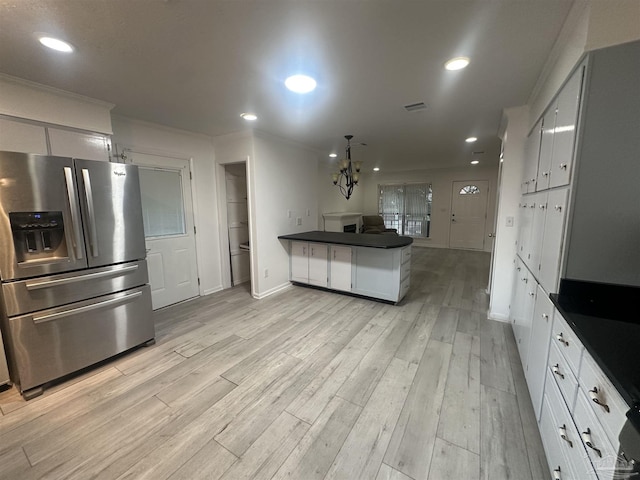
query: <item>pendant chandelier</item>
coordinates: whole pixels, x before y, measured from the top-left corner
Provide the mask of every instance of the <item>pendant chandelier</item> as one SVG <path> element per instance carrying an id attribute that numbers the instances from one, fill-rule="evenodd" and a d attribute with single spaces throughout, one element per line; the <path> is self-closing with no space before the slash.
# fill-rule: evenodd
<path id="1" fill-rule="evenodd" d="M 348 200 L 351 196 L 354 186 L 358 184 L 360 170 L 362 162 L 360 161 L 356 161 L 352 162 L 351 157 L 351 148 L 350 141 L 353 137 L 353 135 L 345 135 L 345 139 L 347 140 L 346 157 L 340 160 L 338 164 L 340 171 L 332 173 L 333 184 L 339 187 L 341 193 Z"/>

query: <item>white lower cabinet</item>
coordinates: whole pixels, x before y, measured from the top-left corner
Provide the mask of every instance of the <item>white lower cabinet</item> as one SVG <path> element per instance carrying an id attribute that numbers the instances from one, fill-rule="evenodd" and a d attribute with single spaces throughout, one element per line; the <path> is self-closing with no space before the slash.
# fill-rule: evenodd
<path id="1" fill-rule="evenodd" d="M 330 272 L 330 279 L 329 286 L 331 289 L 345 291 L 351 291 L 352 279 L 352 247 L 344 246 L 331 245 L 330 248 L 329 260 L 330 264 L 329 268 Z"/>
<path id="2" fill-rule="evenodd" d="M 328 288 L 334 290 L 350 292 L 360 295 L 398 303 L 407 293 L 410 283 L 410 272 L 411 246 L 396 248 L 383 248 L 351 246 L 299 241 L 290 241 L 290 281 Z"/>
<path id="3" fill-rule="evenodd" d="M 290 265 L 291 263 L 291 280 L 297 282 L 326 287 L 328 283 L 327 256 L 328 245 L 305 242 L 291 242 Z"/>
<path id="4" fill-rule="evenodd" d="M 551 301 L 542 288 L 538 284 L 535 303 L 531 325 L 531 336 L 529 344 L 529 351 L 527 364 L 525 370 L 525 375 L 529 389 L 536 417 L 539 421 L 540 417 L 546 370 L 546 360 L 548 356 L 550 340 L 550 336 L 552 329 L 554 308 Z"/>

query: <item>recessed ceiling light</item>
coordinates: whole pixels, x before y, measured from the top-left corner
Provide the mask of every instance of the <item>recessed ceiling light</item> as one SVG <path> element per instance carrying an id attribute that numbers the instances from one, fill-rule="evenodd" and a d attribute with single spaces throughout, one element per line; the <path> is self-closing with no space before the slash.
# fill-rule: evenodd
<path id="1" fill-rule="evenodd" d="M 41 36 L 38 38 L 41 44 L 49 48 L 57 51 L 66 53 L 70 53 L 74 51 L 74 47 L 69 43 L 59 39 L 47 36 Z"/>
<path id="2" fill-rule="evenodd" d="M 379 167 L 375 167 L 374 166 L 373 171 L 377 172 L 381 169 Z"/>
<path id="3" fill-rule="evenodd" d="M 479 164 L 479 160 L 472 160 L 470 163 L 473 165 Z"/>
<path id="4" fill-rule="evenodd" d="M 299 74 L 288 77 L 285 81 L 285 86 L 290 90 L 296 93 L 304 94 L 313 91 L 316 87 L 317 84 L 315 79 L 305 75 Z"/>
<path id="5" fill-rule="evenodd" d="M 248 121 L 253 121 L 257 120 L 258 116 L 252 113 L 242 113 L 240 116 L 244 119 Z"/>
<path id="6" fill-rule="evenodd" d="M 333 153 L 329 154 L 329 157 L 334 158 L 338 157 L 337 156 L 337 154 L 336 153 Z"/>
<path id="7" fill-rule="evenodd" d="M 465 142 L 470 143 L 476 142 L 477 141 L 477 137 L 467 137 L 469 138 L 465 139 Z"/>
<path id="8" fill-rule="evenodd" d="M 465 68 L 469 64 L 470 60 L 468 57 L 456 57 L 451 59 L 445 63 L 445 69 L 450 70 L 459 70 Z"/>

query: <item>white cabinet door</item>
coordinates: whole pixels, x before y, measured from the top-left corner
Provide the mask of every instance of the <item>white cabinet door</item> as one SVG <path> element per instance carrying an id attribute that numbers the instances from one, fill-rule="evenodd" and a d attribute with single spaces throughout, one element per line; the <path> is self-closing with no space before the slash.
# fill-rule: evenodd
<path id="1" fill-rule="evenodd" d="M 531 204 L 530 197 L 522 197 L 519 207 L 519 214 L 518 219 L 519 223 L 518 232 L 518 252 L 521 258 L 526 258 L 529 246 L 533 216 L 533 209 L 529 207 Z"/>
<path id="2" fill-rule="evenodd" d="M 530 193 L 536 191 L 536 186 L 540 148 L 542 124 L 542 119 L 536 125 L 527 139 L 525 146 L 525 163 L 523 172 L 522 193 Z"/>
<path id="3" fill-rule="evenodd" d="M 0 119 L 0 150 L 27 153 L 47 155 L 47 146 L 45 128 L 40 126 L 4 119 Z"/>
<path id="4" fill-rule="evenodd" d="M 556 109 L 556 105 L 554 102 L 548 109 L 543 118 L 543 124 L 538 169 L 536 185 L 536 191 L 544 190 L 549 188 L 549 183 L 551 168 L 551 161 L 553 149 L 555 123 Z"/>
<path id="5" fill-rule="evenodd" d="M 95 133 L 83 133 L 52 128 L 48 128 L 49 137 L 52 155 L 71 157 L 92 160 L 96 160 L 109 161 L 109 149 L 110 141 L 108 136 Z"/>
<path id="6" fill-rule="evenodd" d="M 299 242 L 291 241 L 291 280 L 302 283 L 308 283 L 309 277 L 308 246 L 308 242 Z"/>
<path id="7" fill-rule="evenodd" d="M 528 270 L 522 261 L 518 258 L 516 258 L 515 266 L 513 295 L 512 296 L 510 313 L 514 335 L 517 344 L 521 343 L 521 339 L 523 335 L 524 322 L 523 318 L 525 314 L 524 310 L 526 291 L 526 285 L 528 281 Z"/>
<path id="8" fill-rule="evenodd" d="M 530 202 L 533 206 L 533 214 L 530 239 L 527 255 L 527 264 L 536 277 L 538 276 L 541 255 L 546 212 L 547 196 L 547 192 L 539 192 L 531 196 Z"/>
<path id="9" fill-rule="evenodd" d="M 554 132 L 552 160 L 551 161 L 550 187 L 568 185 L 570 180 L 571 170 L 577 123 L 583 73 L 583 68 L 579 68 L 574 74 L 559 94 Z"/>
<path id="10" fill-rule="evenodd" d="M 309 252 L 308 259 L 309 265 L 308 270 L 309 274 L 308 283 L 317 286 L 327 287 L 328 283 L 328 261 L 327 263 L 328 248 L 327 244 L 309 243 Z"/>
<path id="11" fill-rule="evenodd" d="M 556 292 L 558 284 L 560 255 L 561 251 L 567 204 L 568 188 L 549 191 L 546 211 L 540 268 L 539 280 L 545 290 L 550 293 Z"/>
<path id="12" fill-rule="evenodd" d="M 525 375 L 537 420 L 540 418 L 541 409 L 549 347 L 553 321 L 553 304 L 542 288 L 538 285 L 532 320 L 531 335 L 529 346 L 529 357 L 525 371 Z"/>
<path id="13" fill-rule="evenodd" d="M 330 248 L 330 288 L 345 291 L 351 291 L 352 265 L 352 251 L 351 247 L 343 246 L 336 246 L 332 245 Z"/>

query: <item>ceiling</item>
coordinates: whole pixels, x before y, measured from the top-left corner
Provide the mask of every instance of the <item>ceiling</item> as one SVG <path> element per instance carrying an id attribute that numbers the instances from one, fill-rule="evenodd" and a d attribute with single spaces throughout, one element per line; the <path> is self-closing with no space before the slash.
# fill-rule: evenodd
<path id="1" fill-rule="evenodd" d="M 263 1 L 165 0 L 0 0 L 0 72 L 116 104 L 113 113 L 214 136 L 248 128 L 239 113 L 253 111 L 260 117 L 251 127 L 316 148 L 324 159 L 332 151 L 344 154 L 344 134 L 354 134 L 354 142 L 368 144 L 353 149 L 353 157 L 386 171 L 468 165 L 474 151 L 482 151 L 481 164 L 498 163 L 499 143 L 497 135 L 503 107 L 525 105 L 570 9 L 571 0 L 420 0 Z M 310 73 L 318 82 L 317 90 L 303 96 L 285 89 L 283 79 L 294 73 Z M 37 42 L 36 31 L 65 39 L 77 48 L 71 55 L 46 50 Z M 467 69 L 453 72 L 442 68 L 447 59 L 463 55 L 472 59 Z M 424 101 L 427 109 L 408 113 L 403 106 Z M 469 136 L 479 137 L 475 145 L 463 142 Z"/>

